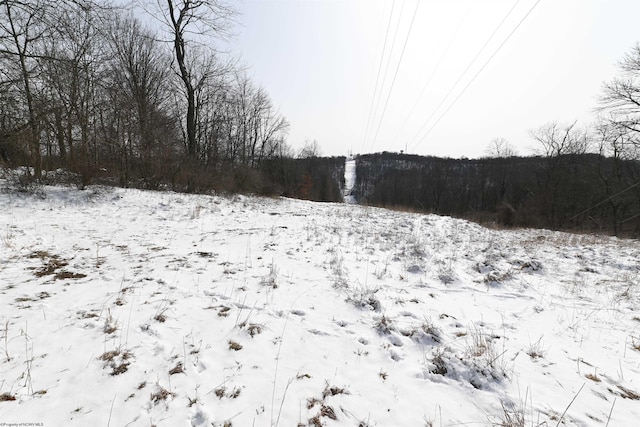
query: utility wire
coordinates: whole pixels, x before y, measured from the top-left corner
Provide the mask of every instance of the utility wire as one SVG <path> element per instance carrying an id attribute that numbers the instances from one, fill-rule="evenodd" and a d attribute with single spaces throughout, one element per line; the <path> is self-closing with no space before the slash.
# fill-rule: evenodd
<path id="1" fill-rule="evenodd" d="M 452 102 L 429 129 L 425 135 L 414 145 L 413 144 L 412 149 L 418 146 L 431 132 L 448 112 L 457 102 L 475 80 L 507 42 L 522 24 L 530 15 L 540 2 L 542 0 L 537 0 L 536 2 L 529 10 L 510 33 L 473 77 Z"/>
<path id="2" fill-rule="evenodd" d="M 574 219 L 607 202 L 633 188 L 640 186 L 640 181 L 638 181 L 638 182 L 632 185 L 613 195 L 602 201 L 597 204 L 592 206 L 576 215 L 570 218 L 568 221 L 572 221 Z M 635 218 L 636 217 L 632 217 L 622 222 L 625 222 Z"/>
<path id="3" fill-rule="evenodd" d="M 450 39 L 445 49 L 437 62 L 435 67 L 426 82 L 414 104 L 409 113 L 406 117 L 396 134 L 396 138 L 395 138 L 390 146 L 395 146 L 401 132 L 404 128 L 409 120 L 430 84 L 433 78 L 437 72 L 443 60 L 449 51 L 451 46 L 453 42 L 456 38 L 465 20 L 466 15 L 460 22 L 456 30 L 453 35 Z"/>
<path id="4" fill-rule="evenodd" d="M 410 37 L 420 3 L 420 1 L 418 0 L 415 7 L 409 29 L 406 37 L 404 43 L 401 53 L 388 94 L 385 103 L 382 114 L 379 120 L 375 135 L 372 141 L 371 149 L 372 151 L 374 146 L 380 130 L 381 125 L 383 121 L 388 105 L 395 83 L 402 61 L 408 41 Z"/>
<path id="5" fill-rule="evenodd" d="M 387 43 L 390 28 L 395 4 L 395 0 L 393 0 L 386 31 L 384 42 L 377 73 L 373 96 L 370 106 L 369 113 L 365 129 L 363 143 L 362 145 L 364 149 L 366 142 L 367 136 L 370 125 L 373 106 L 375 102 L 379 79 Z"/>
<path id="6" fill-rule="evenodd" d="M 631 217 L 626 219 L 619 223 L 619 225 L 623 224 L 636 218 L 640 217 L 640 213 L 638 214 L 637 214 Z"/>
<path id="7" fill-rule="evenodd" d="M 387 62 L 382 78 L 378 99 L 376 103 L 373 115 L 373 122 L 370 126 L 374 126 L 375 121 L 380 105 L 384 90 L 385 84 L 387 80 L 387 76 L 393 55 L 393 53 L 403 14 L 404 7 L 407 1 L 403 0 L 396 25 Z M 370 140 L 371 135 L 370 132 L 368 135 Z"/>
<path id="8" fill-rule="evenodd" d="M 422 126 L 410 141 L 411 143 L 421 134 L 424 129 L 458 85 L 462 79 L 467 73 L 471 67 L 476 61 L 499 30 L 520 2 L 522 0 L 517 0 L 498 25 L 464 70 L 446 94 L 427 119 Z"/>

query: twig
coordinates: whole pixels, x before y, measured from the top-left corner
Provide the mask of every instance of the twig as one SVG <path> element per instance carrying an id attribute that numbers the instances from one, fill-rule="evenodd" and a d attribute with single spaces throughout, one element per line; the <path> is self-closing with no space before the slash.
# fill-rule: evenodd
<path id="1" fill-rule="evenodd" d="M 507 351 L 508 350 L 504 350 L 503 352 L 498 355 L 494 358 L 489 361 L 489 366 L 492 366 L 495 361 L 504 355 Z"/>
<path id="2" fill-rule="evenodd" d="M 293 378 L 290 378 L 285 389 L 283 393 L 283 396 L 280 405 L 277 418 L 276 421 L 276 427 L 279 423 L 279 419 L 280 421 L 281 413 L 283 408 L 284 400 L 285 402 L 287 392 L 289 387 L 293 381 Z"/>
<path id="3" fill-rule="evenodd" d="M 276 358 L 276 363 L 274 373 L 274 377 L 272 394 L 271 405 L 271 419 L 273 424 L 273 415 L 275 396 L 276 386 L 277 382 L 278 370 L 280 358 L 281 349 L 284 336 L 289 318 L 289 313 L 288 313 L 284 324 L 278 347 Z M 279 419 L 275 422 L 275 427 L 279 426 L 278 425 Z"/>
<path id="4" fill-rule="evenodd" d="M 186 369 L 186 363 L 187 365 L 186 358 L 186 343 L 185 341 L 186 337 L 183 337 L 183 366 L 185 371 Z"/>
<path id="5" fill-rule="evenodd" d="M 614 400 L 608 417 L 607 422 L 605 427 L 608 427 L 612 414 L 616 401 L 617 398 L 614 398 Z"/>
<path id="6" fill-rule="evenodd" d="M 280 339 L 276 356 L 276 362 L 274 374 L 273 389 L 272 388 L 271 410 L 270 419 L 273 427 L 277 427 L 279 423 L 280 415 L 289 385 L 291 384 L 291 379 L 285 389 L 278 414 L 278 417 L 274 425 L 273 422 L 273 414 L 276 388 L 281 350 L 282 345 L 288 322 L 291 314 L 291 310 L 289 310 L 283 326 L 282 333 Z M 298 300 L 310 290 L 316 287 L 318 285 L 313 285 L 297 296 L 291 304 L 291 308 L 296 304 Z"/>
<path id="7" fill-rule="evenodd" d="M 573 398 L 569 404 L 565 409 L 557 424 L 556 423 L 556 427 L 558 427 L 562 421 L 568 410 L 584 387 L 585 385 L 585 383 L 583 383 L 583 384 Z"/>
<path id="8" fill-rule="evenodd" d="M 109 427 L 112 414 L 114 404 L 116 397 L 115 393 L 114 395 L 114 399 L 113 397 L 112 402 L 109 416 L 108 420 L 107 427 Z"/>
<path id="9" fill-rule="evenodd" d="M 238 322 L 242 312 L 244 309 L 247 297 L 246 293 L 245 296 L 241 306 L 239 308 L 235 323 L 235 326 L 238 326 Z"/>
<path id="10" fill-rule="evenodd" d="M 127 326 L 125 338 L 125 348 L 128 347 L 128 343 L 129 331 L 131 323 L 131 316 L 135 299 L 135 294 L 134 294 L 131 301 L 129 314 L 127 324 Z"/>
<path id="11" fill-rule="evenodd" d="M 9 320 L 6 320 L 5 327 L 4 343 L 6 359 L 7 362 L 11 361 L 11 359 L 8 352 L 8 330 Z"/>

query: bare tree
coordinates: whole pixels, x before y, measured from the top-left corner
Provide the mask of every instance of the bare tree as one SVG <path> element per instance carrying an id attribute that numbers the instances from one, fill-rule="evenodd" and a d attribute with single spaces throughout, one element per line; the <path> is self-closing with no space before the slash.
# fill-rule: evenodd
<path id="1" fill-rule="evenodd" d="M 192 159 L 196 159 L 198 154 L 196 91 L 199 83 L 193 61 L 189 56 L 195 54 L 194 45 L 205 41 L 207 36 L 222 37 L 228 35 L 229 28 L 235 15 L 235 10 L 222 0 L 156 0 L 157 9 L 171 38 L 177 68 L 176 73 L 179 77 L 183 87 L 186 104 L 186 115 L 185 119 L 187 152 Z"/>
<path id="2" fill-rule="evenodd" d="M 135 160 L 139 167 L 141 176 L 151 188 L 155 188 L 162 175 L 167 173 L 165 156 L 172 151 L 168 140 L 171 136 L 172 121 L 168 116 L 170 94 L 166 82 L 169 78 L 169 62 L 154 34 L 143 26 L 137 19 L 130 17 L 117 17 L 112 23 L 108 33 L 108 41 L 111 60 L 109 70 L 109 85 L 112 98 L 118 107 L 118 111 L 113 113 L 127 115 L 120 120 L 130 125 L 122 129 L 119 139 L 123 145 L 119 148 L 121 161 L 120 168 L 125 175 L 123 179 L 127 182 L 131 160 Z"/>
<path id="3" fill-rule="evenodd" d="M 546 124 L 537 129 L 530 132 L 531 137 L 540 143 L 544 158 L 542 163 L 543 167 L 539 182 L 541 198 L 538 202 L 539 207 L 550 223 L 559 224 L 566 220 L 568 214 L 578 202 L 577 200 L 582 190 L 578 190 L 581 181 L 577 179 L 580 168 L 580 157 L 589 151 L 591 138 L 587 129 L 578 127 L 576 122 L 566 125 L 561 125 L 554 121 Z"/>
<path id="4" fill-rule="evenodd" d="M 38 43 L 46 30 L 42 24 L 49 5 L 44 1 L 35 0 L 27 2 L 15 0 L 2 0 L 0 4 L 0 54 L 6 68 L 3 70 L 21 98 L 26 109 L 24 117 L 28 131 L 28 145 L 35 176 L 38 180 L 41 176 L 40 125 L 38 115 L 36 97 L 36 76 L 38 69 L 35 58 L 40 55 L 37 51 Z"/>
<path id="5" fill-rule="evenodd" d="M 284 139 L 288 132 L 290 126 L 285 117 L 275 110 L 268 96 L 264 90 L 259 89 L 255 96 L 254 104 L 256 110 L 257 118 L 254 125 L 254 138 L 251 153 L 251 166 L 256 166 L 264 159 L 272 156 L 276 154 L 278 149 L 278 145 L 282 144 Z"/>
<path id="6" fill-rule="evenodd" d="M 298 154 L 298 158 L 310 158 L 319 157 L 321 154 L 321 149 L 319 143 L 315 140 L 311 141 L 307 140 L 306 139 L 305 144 Z"/>
<path id="7" fill-rule="evenodd" d="M 493 139 L 489 144 L 485 150 L 486 155 L 491 158 L 505 158 L 512 157 L 517 155 L 517 151 L 506 138 L 499 137 Z"/>
<path id="8" fill-rule="evenodd" d="M 98 94 L 105 62 L 104 41 L 99 17 L 91 8 L 63 3 L 55 10 L 50 12 L 50 18 L 55 17 L 56 25 L 52 27 L 52 31 L 44 41 L 44 51 L 46 56 L 41 62 L 43 82 L 46 86 L 49 121 L 48 126 L 55 135 L 59 156 L 64 163 L 69 152 L 69 165 L 73 170 L 85 174 L 94 168 L 95 156 L 90 155 L 96 149 L 95 130 L 95 120 L 97 105 L 100 98 Z M 49 158 L 53 153 L 50 147 L 47 152 Z"/>
<path id="9" fill-rule="evenodd" d="M 487 180 L 486 191 L 478 192 L 481 196 L 482 201 L 481 205 L 482 209 L 490 209 L 490 206 L 500 206 L 500 211 L 503 215 L 499 218 L 502 223 L 507 224 L 512 222 L 513 209 L 509 204 L 509 193 L 513 186 L 511 180 L 514 167 L 512 158 L 518 155 L 516 151 L 506 138 L 495 138 L 490 143 L 485 151 L 487 158 L 487 164 L 492 166 L 490 172 L 491 179 Z"/>
<path id="10" fill-rule="evenodd" d="M 637 145 L 640 132 L 640 43 L 637 43 L 624 57 L 619 64 L 621 75 L 604 85 L 603 93 L 600 99 L 601 109 L 610 113 L 612 121 L 632 132 L 636 134 L 635 140 Z"/>
<path id="11" fill-rule="evenodd" d="M 567 125 L 561 125 L 554 121 L 529 132 L 531 137 L 541 144 L 542 148 L 542 153 L 547 157 L 556 157 L 567 154 L 585 154 L 589 149 L 589 135 L 587 129 L 577 127 L 577 121 Z"/>

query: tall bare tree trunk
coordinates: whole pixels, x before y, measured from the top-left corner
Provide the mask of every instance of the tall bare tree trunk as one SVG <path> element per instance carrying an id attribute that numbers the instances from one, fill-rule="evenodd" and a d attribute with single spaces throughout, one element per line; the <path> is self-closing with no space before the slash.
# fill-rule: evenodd
<path id="1" fill-rule="evenodd" d="M 27 64 L 29 44 L 38 38 L 29 34 L 29 31 L 35 15 L 39 6 L 35 5 L 31 8 L 22 5 L 22 12 L 27 15 L 26 21 L 22 23 L 22 27 L 18 28 L 15 19 L 13 6 L 16 4 L 8 0 L 4 4 L 6 16 L 8 20 L 10 36 L 15 47 L 14 55 L 18 58 L 20 77 L 23 85 L 25 101 L 26 101 L 28 114 L 28 142 L 31 160 L 31 165 L 34 170 L 34 175 L 36 179 L 40 179 L 41 175 L 42 165 L 40 146 L 38 119 L 35 108 L 35 104 L 31 84 L 31 75 Z"/>

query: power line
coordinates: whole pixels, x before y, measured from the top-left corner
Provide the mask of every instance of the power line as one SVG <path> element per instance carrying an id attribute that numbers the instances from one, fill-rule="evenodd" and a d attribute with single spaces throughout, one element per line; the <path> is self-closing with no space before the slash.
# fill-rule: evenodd
<path id="1" fill-rule="evenodd" d="M 640 181 L 638 181 L 638 182 L 609 197 L 606 199 L 594 205 L 574 216 L 569 219 L 568 221 L 572 221 L 574 219 L 607 202 L 631 189 L 636 187 L 640 185 Z M 630 220 L 636 218 L 634 217 L 630 218 L 626 219 L 628 220 L 623 221 L 623 223 Z"/>
<path id="2" fill-rule="evenodd" d="M 369 111 L 369 115 L 367 121 L 364 134 L 363 145 L 363 149 L 366 144 L 366 140 L 370 124 L 373 107 L 376 97 L 379 79 L 387 43 L 390 28 L 395 4 L 395 0 L 393 0 L 386 31 L 384 42 L 377 73 L 373 96 L 370 107 Z"/>
<path id="3" fill-rule="evenodd" d="M 438 62 L 434 71 L 430 76 L 413 106 L 397 133 L 396 139 L 392 145 L 394 145 L 402 130 L 413 113 L 414 111 L 429 85 L 433 77 L 438 69 L 441 62 L 444 57 L 448 51 L 459 30 L 462 26 L 463 21 L 461 21 L 457 31 L 451 39 L 445 51 Z"/>
<path id="4" fill-rule="evenodd" d="M 389 55 L 383 75 L 378 98 L 375 108 L 373 116 L 374 123 L 377 115 L 378 115 L 378 111 L 383 94 L 385 83 L 393 55 L 393 51 L 395 46 L 396 39 L 399 31 L 405 5 L 407 1 L 403 1 L 399 14 L 391 44 Z M 371 125 L 373 126 L 373 122 Z"/>
<path id="5" fill-rule="evenodd" d="M 415 110 L 425 92 L 438 70 L 443 60 L 447 54 L 453 42 L 456 38 L 466 18 L 466 14 L 459 24 L 456 30 L 453 35 L 450 39 L 445 49 L 437 62 L 435 67 L 426 82 L 414 104 L 396 134 L 396 137 L 391 144 L 391 147 L 395 145 L 399 137 L 400 133 L 407 123 L 409 119 Z"/>
<path id="6" fill-rule="evenodd" d="M 638 214 L 637 214 L 631 217 L 626 219 L 619 223 L 619 225 L 623 224 L 636 218 L 640 217 L 640 213 Z"/>
<path id="7" fill-rule="evenodd" d="M 458 85 L 459 83 L 487 46 L 520 2 L 522 0 L 517 0 L 500 22 L 483 45 L 458 78 L 427 119 L 422 126 L 410 141 L 411 143 L 421 134 L 424 129 Z"/>
<path id="8" fill-rule="evenodd" d="M 452 107 L 456 104 L 459 99 L 466 91 L 469 87 L 492 60 L 521 25 L 530 15 L 540 2 L 542 0 L 537 0 L 535 4 L 528 11 L 506 38 L 498 47 L 485 63 L 456 97 L 453 101 L 439 117 L 427 132 L 412 148 L 413 149 L 419 145 L 431 132 Z"/>
<path id="9" fill-rule="evenodd" d="M 372 151 L 376 141 L 376 140 L 388 106 L 389 100 L 391 96 L 395 83 L 402 61 L 408 41 L 409 40 L 415 19 L 421 1 L 417 1 L 416 4 L 408 32 L 404 42 L 403 48 L 396 68 L 389 92 L 386 99 L 382 114 L 378 122 L 378 126 L 374 137 L 372 141 L 371 147 Z"/>

